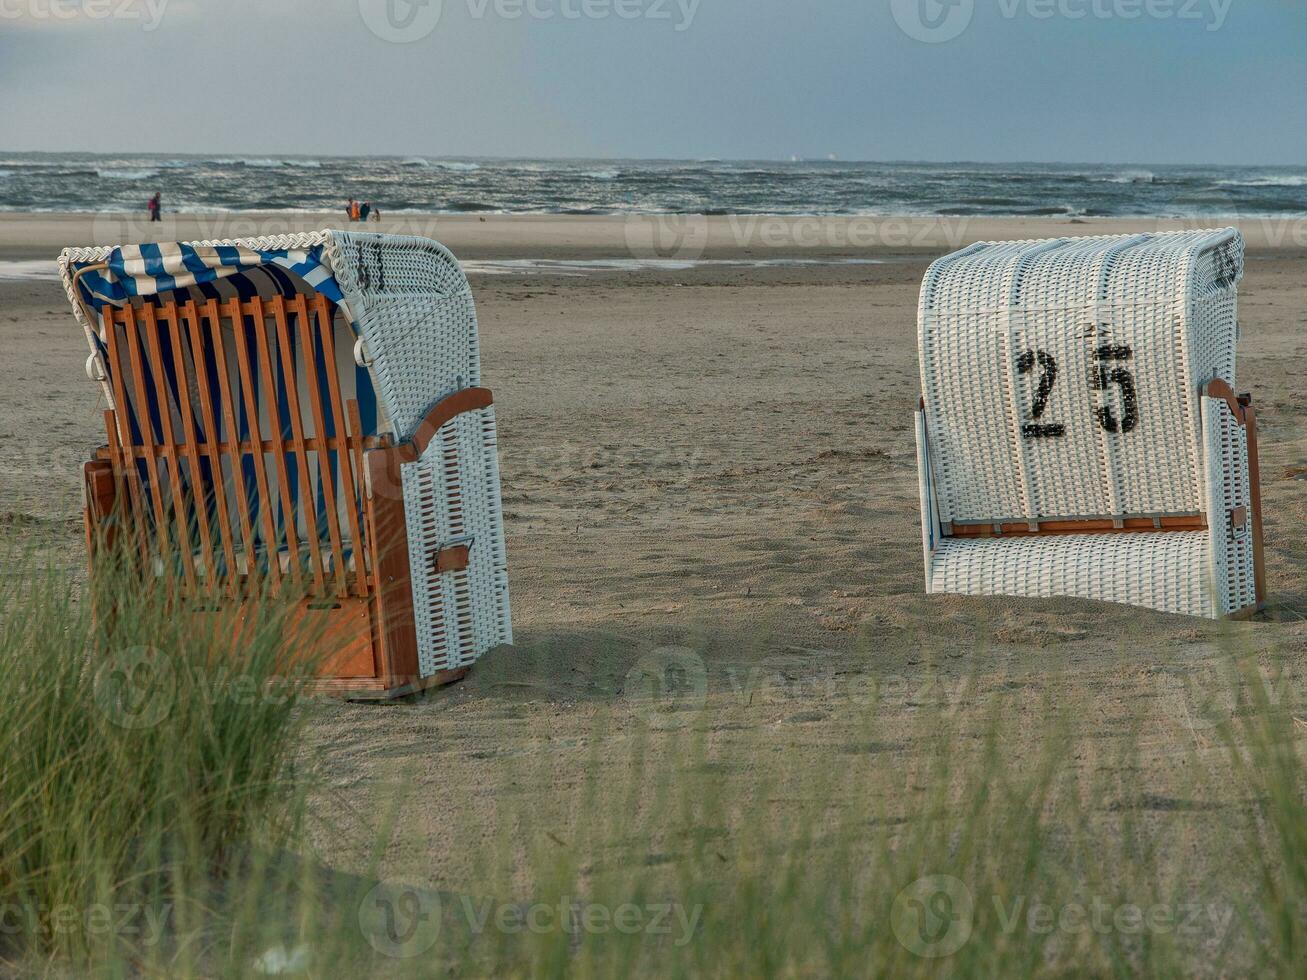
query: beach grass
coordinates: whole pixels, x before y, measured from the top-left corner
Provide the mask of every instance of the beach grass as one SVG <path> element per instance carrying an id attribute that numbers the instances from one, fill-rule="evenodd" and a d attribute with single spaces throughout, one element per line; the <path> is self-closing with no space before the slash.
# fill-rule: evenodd
<path id="1" fill-rule="evenodd" d="M 63 575 L 22 564 L 0 580 L 0 898 L 4 963 L 17 973 L 128 976 L 837 976 L 1296 975 L 1307 943 L 1307 784 L 1297 700 L 1275 696 L 1265 662 L 1242 648 L 1235 633 L 1219 646 L 1218 690 L 1188 693 L 1186 703 L 1204 710 L 1200 725 L 1161 735 L 1143 708 L 1114 740 L 1088 735 L 1074 707 L 1049 696 L 1022 705 L 971 680 L 921 684 L 907 728 L 874 686 L 842 706 L 828 766 L 787 766 L 785 738 L 765 737 L 725 753 L 712 734 L 750 707 L 709 698 L 699 707 L 617 698 L 597 716 L 580 779 L 555 781 L 547 731 L 503 773 L 480 827 L 430 846 L 434 866 L 443 847 L 475 848 L 476 887 L 457 892 L 430 887 L 424 868 L 383 876 L 386 848 L 403 832 L 401 797 L 374 811 L 368 861 L 338 868 L 330 849 L 308 843 L 338 832 L 310 802 L 323 789 L 302 744 L 315 704 L 303 695 L 308 667 L 277 680 L 287 623 L 271 602 L 258 623 L 238 624 L 215 610 L 211 631 L 174 616 L 171 598 L 125 575 L 96 576 L 79 594 Z M 1146 756 L 1170 753 L 1181 780 L 1158 789 Z M 727 781 L 722 772 L 743 766 L 757 778 Z"/>
<path id="2" fill-rule="evenodd" d="M 107 554 L 83 589 L 59 569 L 40 567 L 29 554 L 7 560 L 0 582 L 0 843 L 0 950 L 7 959 L 46 955 L 106 963 L 142 961 L 142 944 L 185 931 L 189 922 L 203 919 L 211 885 L 257 850 L 282 848 L 296 833 L 300 792 L 290 761 L 305 714 L 297 708 L 309 664 L 300 661 L 278 677 L 286 624 L 277 604 L 264 603 L 250 620 L 239 623 L 230 606 L 196 616 L 178 616 L 176 599 L 163 587 L 145 587 L 122 561 Z"/>
<path id="3" fill-rule="evenodd" d="M 849 709 L 863 716 L 861 736 L 832 747 L 830 766 L 799 772 L 786 767 L 783 741 L 760 740 L 752 755 L 724 757 L 710 748 L 709 727 L 643 728 L 631 739 L 621 785 L 586 780 L 555 802 L 514 794 L 497 815 L 502 834 L 487 861 L 482 896 L 439 895 L 443 932 L 416 930 L 413 949 L 432 943 L 412 973 L 422 975 L 443 955 L 445 968 L 477 974 L 612 976 L 979 976 L 1294 975 L 1304 950 L 1303 803 L 1307 788 L 1293 706 L 1270 699 L 1263 667 L 1232 640 L 1221 654 L 1220 689 L 1191 693 L 1189 703 L 1217 709 L 1164 750 L 1181 753 L 1182 780 L 1160 795 L 1142 756 L 1158 747 L 1145 720 L 1106 749 L 1093 745 L 1074 716 L 1051 699 L 1018 714 L 1002 697 L 971 699 L 965 685 L 927 685 L 912 731 L 882 727 L 876 693 Z M 914 745 L 905 762 L 877 752 L 861 759 L 845 747 L 882 747 L 890 737 Z M 648 719 L 613 715 L 613 731 L 596 730 L 590 774 L 615 732 Z M 726 788 L 719 771 L 740 764 L 760 774 L 746 792 Z M 512 911 L 495 920 L 484 894 L 507 896 Z M 541 786 L 526 760 L 508 784 Z M 717 723 L 738 708 L 708 703 Z M 1194 853 L 1216 839 L 1217 853 Z"/>

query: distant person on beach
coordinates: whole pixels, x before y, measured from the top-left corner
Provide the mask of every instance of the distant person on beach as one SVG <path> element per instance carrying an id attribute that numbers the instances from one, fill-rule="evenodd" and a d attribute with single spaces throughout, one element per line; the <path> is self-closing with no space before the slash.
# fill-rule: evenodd
<path id="1" fill-rule="evenodd" d="M 369 219 L 369 216 L 372 210 L 372 206 L 370 202 L 363 202 L 360 207 L 360 220 L 366 223 Z"/>
<path id="2" fill-rule="evenodd" d="M 150 222 L 157 222 L 161 221 L 161 192 L 157 192 L 147 201 L 147 207 L 150 217 Z"/>
<path id="3" fill-rule="evenodd" d="M 348 203 L 347 210 L 347 214 L 350 221 L 353 222 L 360 220 L 360 204 L 355 199 L 351 198 Z"/>

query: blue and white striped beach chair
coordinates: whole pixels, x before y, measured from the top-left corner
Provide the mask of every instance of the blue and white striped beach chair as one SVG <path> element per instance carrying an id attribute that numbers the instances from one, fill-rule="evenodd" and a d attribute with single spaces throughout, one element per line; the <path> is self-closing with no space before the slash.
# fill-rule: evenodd
<path id="1" fill-rule="evenodd" d="M 170 578 L 198 611 L 221 602 L 259 602 L 267 593 L 293 595 L 310 628 L 300 632 L 321 638 L 323 688 L 356 696 L 393 696 L 457 678 L 488 649 L 512 640 L 494 419 L 491 392 L 481 387 L 475 311 L 468 282 L 449 250 L 427 239 L 327 231 L 248 240 L 69 249 L 59 257 L 63 281 L 91 348 L 87 373 L 104 388 L 107 443 L 86 466 L 88 539 L 93 555 L 107 533 L 123 537 L 151 575 Z"/>

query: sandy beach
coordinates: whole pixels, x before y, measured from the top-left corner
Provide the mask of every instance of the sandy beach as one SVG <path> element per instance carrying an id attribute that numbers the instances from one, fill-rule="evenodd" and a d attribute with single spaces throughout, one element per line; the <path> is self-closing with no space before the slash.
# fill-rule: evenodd
<path id="1" fill-rule="evenodd" d="M 976 241 L 1006 240 L 1161 231 L 1238 225 L 1252 251 L 1307 249 L 1307 224 L 1301 220 L 1260 217 L 1146 218 L 941 216 L 937 217 L 859 216 L 810 217 L 767 215 L 460 215 L 386 214 L 380 220 L 353 226 L 357 230 L 420 235 L 438 239 L 463 259 L 603 259 L 660 257 L 684 259 L 802 259 L 919 254 L 932 257 Z M 77 245 L 216 240 L 347 227 L 344 213 L 238 212 L 164 215 L 153 227 L 144 213 L 9 213 L 0 214 L 0 259 L 52 259 L 64 246 Z"/>
<path id="2" fill-rule="evenodd" d="M 320 809 L 336 829 L 316 841 L 329 862 L 345 870 L 362 867 L 393 778 L 406 784 L 394 842 L 383 863 L 438 887 L 475 888 L 474 847 L 494 823 L 495 801 L 538 787 L 538 809 L 567 836 L 574 790 L 592 759 L 596 725 L 607 725 L 601 765 L 618 774 L 635 730 L 621 721 L 628 671 L 658 648 L 684 648 L 705 668 L 704 708 L 683 726 L 703 739 L 714 779 L 747 787 L 788 773 L 766 771 L 765 746 L 786 746 L 788 766 L 870 765 L 911 768 L 915 693 L 928 677 L 974 678 L 961 708 L 1004 690 L 1015 717 L 1067 704 L 1106 755 L 1129 719 L 1144 726 L 1144 779 L 1152 800 L 1183 799 L 1184 764 L 1167 745 L 1186 734 L 1183 705 L 1166 699 L 1166 678 L 1209 663 L 1221 643 L 1236 642 L 1293 672 L 1307 643 L 1307 553 L 1299 530 L 1307 513 L 1307 384 L 1300 361 L 1307 348 L 1307 259 L 1302 223 L 1241 222 L 1250 246 L 1241 297 L 1240 389 L 1253 392 L 1259 411 L 1270 611 L 1256 623 L 1215 624 L 1090 602 L 924 597 L 911 414 L 919 393 L 915 324 L 918 285 L 929 259 L 975 240 L 1162 230 L 1177 222 L 996 219 L 833 219 L 389 218 L 367 230 L 433 234 L 469 262 L 481 326 L 484 377 L 498 405 L 516 649 L 492 654 L 466 683 L 393 707 L 326 705 L 307 755 L 328 777 Z M 10 369 L 0 402 L 0 523 L 9 539 L 39 542 L 70 568 L 81 569 L 79 465 L 102 440 L 99 393 L 82 372 L 86 350 L 58 282 L 0 280 L 0 340 Z M 0 261 L 50 260 L 63 246 L 129 240 L 210 238 L 341 225 L 334 215 L 172 216 L 160 227 L 120 216 L 0 215 Z M 1238 801 L 1209 798 L 1185 817 L 1197 837 L 1227 820 Z M 864 691 L 873 682 L 884 694 L 875 721 L 880 746 L 861 755 Z M 812 802 L 774 792 L 766 812 L 801 810 Z M 612 266 L 541 268 L 539 261 L 612 262 Z M 910 810 L 911 793 L 890 809 Z"/>

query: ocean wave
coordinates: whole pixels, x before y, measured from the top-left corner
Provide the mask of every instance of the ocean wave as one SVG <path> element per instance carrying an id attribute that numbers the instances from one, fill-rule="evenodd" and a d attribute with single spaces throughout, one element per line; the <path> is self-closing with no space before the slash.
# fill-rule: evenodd
<path id="1" fill-rule="evenodd" d="M 267 169 L 280 168 L 286 166 L 288 161 L 275 158 L 218 158 L 207 162 L 220 166 L 226 166 L 249 167 Z"/>
<path id="2" fill-rule="evenodd" d="M 1217 186 L 1234 187 L 1307 187 L 1307 175 L 1274 175 L 1240 179 L 1231 179 L 1219 181 Z"/>
<path id="3" fill-rule="evenodd" d="M 22 171 L 29 170 L 36 170 L 59 171 L 76 165 L 82 161 L 46 161 L 14 159 L 0 159 L 0 168 Z"/>
<path id="4" fill-rule="evenodd" d="M 390 218 L 398 215 L 413 216 L 454 215 L 469 213 L 467 212 L 451 208 L 425 207 L 408 207 L 394 206 L 383 209 L 383 218 Z M 474 213 L 481 214 L 510 214 L 515 212 L 505 208 L 479 208 Z"/>
<path id="5" fill-rule="evenodd" d="M 134 180 L 141 180 L 159 176 L 160 171 L 153 169 L 103 169 L 96 172 L 102 179 Z"/>
<path id="6" fill-rule="evenodd" d="M 1018 209 L 1014 209 L 1016 214 L 1035 216 L 1057 216 L 1082 217 L 1086 214 L 1084 208 L 1066 204 L 1055 205 Z"/>
<path id="7" fill-rule="evenodd" d="M 1085 209 L 1065 204 L 1057 205 L 1038 205 L 1022 207 L 1007 206 L 1000 208 L 982 204 L 976 205 L 965 203 L 939 207 L 934 214 L 941 217 L 950 216 L 968 217 L 987 216 L 1050 217 L 1083 217 L 1086 213 Z"/>
<path id="8" fill-rule="evenodd" d="M 163 190 L 169 211 L 303 210 L 338 213 L 348 195 L 373 201 L 382 213 L 477 213 L 883 215 L 1146 215 L 1203 208 L 1230 211 L 1235 200 L 1244 216 L 1307 214 L 1307 168 L 1102 165 L 1083 164 L 855 163 L 796 165 L 755 160 L 699 163 L 691 160 L 481 160 L 428 157 L 297 158 L 223 155 L 183 157 L 143 154 L 26 154 L 0 153 L 0 210 L 87 211 L 139 211 L 146 191 Z"/>
<path id="9" fill-rule="evenodd" d="M 1150 170 L 1136 169 L 1138 170 L 1127 170 L 1109 176 L 1105 178 L 1107 182 L 1122 184 L 1152 184 L 1157 180 L 1156 175 Z"/>
<path id="10" fill-rule="evenodd" d="M 76 177 L 93 177 L 98 178 L 100 174 L 99 170 L 89 169 L 71 169 L 67 170 L 51 170 L 43 171 L 38 174 L 18 174 L 22 176 L 34 176 L 42 178 L 55 177 L 61 178 Z"/>
<path id="11" fill-rule="evenodd" d="M 400 166 L 407 168 L 417 168 L 428 169 L 433 168 L 454 171 L 469 172 L 481 169 L 480 165 L 472 162 L 439 160 L 433 161 L 420 157 L 411 157 L 402 161 Z"/>

